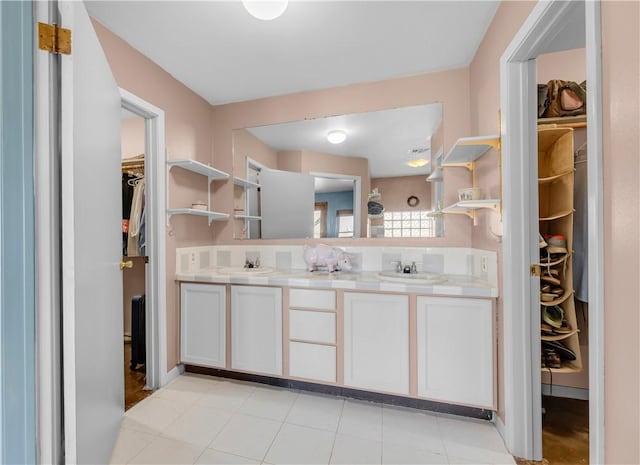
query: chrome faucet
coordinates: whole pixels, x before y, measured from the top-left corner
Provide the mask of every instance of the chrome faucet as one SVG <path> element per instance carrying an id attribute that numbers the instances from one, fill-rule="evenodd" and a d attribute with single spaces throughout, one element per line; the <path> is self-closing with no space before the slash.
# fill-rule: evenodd
<path id="1" fill-rule="evenodd" d="M 259 268 L 260 264 L 259 256 L 258 258 L 257 256 L 253 262 L 247 258 L 246 258 L 244 266 L 244 268 L 252 269 L 253 268 Z"/>

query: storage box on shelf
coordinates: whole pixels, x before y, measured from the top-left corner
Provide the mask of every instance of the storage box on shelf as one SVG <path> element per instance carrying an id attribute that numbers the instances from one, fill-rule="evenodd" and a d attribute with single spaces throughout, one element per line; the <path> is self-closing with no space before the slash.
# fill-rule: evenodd
<path id="1" fill-rule="evenodd" d="M 169 218 L 173 215 L 183 214 L 207 217 L 209 224 L 217 220 L 225 220 L 229 218 L 229 214 L 211 211 L 211 182 L 218 180 L 224 180 L 229 178 L 229 174 L 214 168 L 210 166 L 192 159 L 179 159 L 166 161 L 170 169 L 177 167 L 202 175 L 207 177 L 208 181 L 207 186 L 207 210 L 202 210 L 191 208 L 168 208 L 167 213 Z"/>
<path id="2" fill-rule="evenodd" d="M 574 300 L 572 261 L 573 229 L 574 163 L 573 129 L 569 127 L 561 128 L 548 127 L 538 129 L 539 224 L 541 234 L 563 236 L 566 246 L 566 254 L 543 261 L 541 268 L 544 277 L 545 270 L 555 269 L 563 292 L 552 300 L 541 298 L 541 312 L 550 307 L 559 306 L 563 311 L 565 320 L 569 328 L 564 334 L 543 333 L 540 341 L 553 341 L 561 344 L 575 354 L 575 360 L 568 360 L 560 354 L 561 368 L 546 367 L 542 369 L 560 373 L 578 372 L 582 370 L 582 361 L 578 336 L 578 328 Z M 546 248 L 542 248 L 540 253 L 544 256 Z M 542 280 L 541 285 L 549 282 Z"/>
<path id="3" fill-rule="evenodd" d="M 458 139 L 450 151 L 445 157 L 442 163 L 442 167 L 462 167 L 466 168 L 471 172 L 472 178 L 472 187 L 476 187 L 476 175 L 475 164 L 477 160 L 488 152 L 491 148 L 495 148 L 499 153 L 500 149 L 500 138 L 498 134 L 491 136 L 468 137 Z M 476 224 L 476 211 L 480 209 L 492 209 L 501 214 L 501 199 L 498 198 L 494 199 L 470 200 L 462 200 L 441 210 L 442 213 L 453 214 L 463 214 L 469 216 Z"/>

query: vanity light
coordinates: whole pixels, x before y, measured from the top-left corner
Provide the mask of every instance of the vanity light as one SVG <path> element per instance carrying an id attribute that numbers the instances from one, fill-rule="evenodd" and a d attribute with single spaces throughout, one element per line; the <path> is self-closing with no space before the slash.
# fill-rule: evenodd
<path id="1" fill-rule="evenodd" d="M 330 143 L 335 144 L 339 144 L 345 141 L 347 137 L 346 131 L 342 130 L 331 130 L 333 131 L 329 131 L 327 135 L 327 139 Z"/>
<path id="2" fill-rule="evenodd" d="M 288 6 L 288 0 L 273 1 L 269 0 L 242 0 L 243 5 L 248 12 L 257 19 L 264 20 L 272 20 L 282 15 Z"/>

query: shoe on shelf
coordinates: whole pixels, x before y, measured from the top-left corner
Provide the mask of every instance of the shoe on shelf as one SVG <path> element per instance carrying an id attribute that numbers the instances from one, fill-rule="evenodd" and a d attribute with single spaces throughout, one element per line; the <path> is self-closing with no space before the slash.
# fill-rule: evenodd
<path id="1" fill-rule="evenodd" d="M 554 328 L 561 328 L 564 317 L 564 312 L 563 308 L 557 305 L 542 308 L 542 318 L 544 322 L 548 324 Z M 557 296 L 550 294 L 553 298 L 549 300 L 553 300 Z"/>
<path id="2" fill-rule="evenodd" d="M 566 240 L 564 235 L 545 235 L 545 240 L 548 245 L 547 248 L 547 252 L 550 254 L 566 254 L 567 252 Z"/>
<path id="3" fill-rule="evenodd" d="M 539 248 L 541 249 L 547 247 L 548 244 L 547 243 L 541 233 L 539 233 Z"/>
<path id="4" fill-rule="evenodd" d="M 554 349 L 544 349 L 545 363 L 547 368 L 561 368 L 561 357 L 556 353 Z"/>
<path id="5" fill-rule="evenodd" d="M 544 282 L 559 286 L 561 284 L 561 280 L 551 275 L 548 275 L 543 272 L 543 274 L 541 277 L 541 282 Z"/>
<path id="6" fill-rule="evenodd" d="M 542 334 L 543 333 L 552 334 L 553 332 L 553 327 L 552 327 L 546 323 L 541 323 L 540 325 Z"/>

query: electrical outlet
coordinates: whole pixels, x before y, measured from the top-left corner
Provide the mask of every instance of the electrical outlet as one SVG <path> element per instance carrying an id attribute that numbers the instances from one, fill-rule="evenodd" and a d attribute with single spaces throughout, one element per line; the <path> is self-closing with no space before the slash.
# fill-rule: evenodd
<path id="1" fill-rule="evenodd" d="M 190 255 L 190 264 L 192 267 L 196 265 L 196 254 L 195 252 L 191 252 Z"/>
<path id="2" fill-rule="evenodd" d="M 481 257 L 481 270 L 483 273 L 487 273 L 488 271 L 488 258 L 486 257 Z"/>

